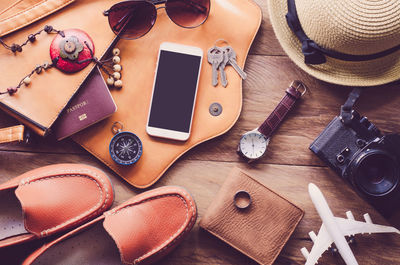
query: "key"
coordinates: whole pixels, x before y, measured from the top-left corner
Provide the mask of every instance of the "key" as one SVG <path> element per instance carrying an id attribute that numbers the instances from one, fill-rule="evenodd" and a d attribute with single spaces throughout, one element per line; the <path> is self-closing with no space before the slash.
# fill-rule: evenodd
<path id="1" fill-rule="evenodd" d="M 229 57 L 225 50 L 226 49 L 223 49 L 223 54 L 224 56 L 223 60 L 219 66 L 218 69 L 219 70 L 221 83 L 223 87 L 226 87 L 228 83 L 226 74 L 225 70 L 224 70 L 229 60 Z"/>
<path id="2" fill-rule="evenodd" d="M 218 84 L 218 69 L 220 65 L 223 61 L 224 59 L 224 55 L 222 50 L 218 47 L 213 47 L 208 50 L 208 61 L 212 66 L 212 84 L 213 86 L 217 86 Z"/>
<path id="3" fill-rule="evenodd" d="M 229 60 L 228 59 L 228 64 L 230 64 L 240 76 L 242 79 L 246 79 L 247 78 L 247 74 L 239 67 L 236 61 L 236 53 L 231 46 L 226 46 L 224 48 L 228 56 Z"/>

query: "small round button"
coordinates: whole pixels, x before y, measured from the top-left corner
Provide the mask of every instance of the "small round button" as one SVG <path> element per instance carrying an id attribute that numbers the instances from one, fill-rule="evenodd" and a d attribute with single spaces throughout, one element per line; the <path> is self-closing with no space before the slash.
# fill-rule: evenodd
<path id="1" fill-rule="evenodd" d="M 64 50 L 68 53 L 72 53 L 76 50 L 76 46 L 74 42 L 66 41 L 64 45 Z"/>
<path id="2" fill-rule="evenodd" d="M 222 112 L 222 105 L 218 103 L 214 102 L 216 103 L 212 103 L 209 108 L 209 111 L 212 116 L 219 116 Z"/>

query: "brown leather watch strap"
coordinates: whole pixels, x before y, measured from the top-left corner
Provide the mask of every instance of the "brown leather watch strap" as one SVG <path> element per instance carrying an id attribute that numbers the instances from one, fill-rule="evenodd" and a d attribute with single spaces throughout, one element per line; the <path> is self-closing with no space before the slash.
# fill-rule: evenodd
<path id="1" fill-rule="evenodd" d="M 305 90 L 303 92 L 298 89 L 299 86 L 295 86 L 295 84 L 301 85 L 305 87 L 303 83 L 297 83 L 293 82 L 290 87 L 286 91 L 286 95 L 282 99 L 277 106 L 269 116 L 258 129 L 259 133 L 260 132 L 268 138 L 272 135 L 272 134 L 278 127 L 288 113 L 293 107 L 297 100 L 301 97 Z"/>
<path id="2" fill-rule="evenodd" d="M 6 143 L 19 141 L 23 141 L 24 139 L 24 126 L 22 125 L 18 125 L 16 126 L 0 129 L 0 144 L 2 143 Z"/>

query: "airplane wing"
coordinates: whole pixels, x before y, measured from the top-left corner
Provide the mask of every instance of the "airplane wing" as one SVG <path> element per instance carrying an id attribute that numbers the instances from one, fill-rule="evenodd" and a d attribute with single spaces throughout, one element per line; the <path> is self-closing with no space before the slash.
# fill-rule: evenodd
<path id="1" fill-rule="evenodd" d="M 326 228 L 323 223 L 318 233 L 318 236 L 314 239 L 313 240 L 314 244 L 312 248 L 310 253 L 308 255 L 305 265 L 312 265 L 316 264 L 318 260 L 326 250 L 328 250 L 331 245 L 333 241 L 326 229 Z"/>
<path id="2" fill-rule="evenodd" d="M 366 221 L 367 222 L 357 221 L 352 219 L 348 219 L 337 217 L 335 217 L 335 221 L 339 226 L 344 235 L 349 236 L 356 235 L 354 234 L 373 233 L 396 233 L 400 234 L 399 230 L 393 227 L 381 225 L 373 224 L 369 216 L 370 215 L 365 214 L 364 217 Z"/>

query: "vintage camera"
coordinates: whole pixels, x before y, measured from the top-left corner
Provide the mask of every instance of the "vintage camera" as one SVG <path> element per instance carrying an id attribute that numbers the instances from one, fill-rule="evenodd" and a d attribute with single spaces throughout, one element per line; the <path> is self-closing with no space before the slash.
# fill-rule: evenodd
<path id="1" fill-rule="evenodd" d="M 361 117 L 357 112 L 353 110 L 351 120 L 345 124 L 341 117 L 335 117 L 318 137 L 310 146 L 310 150 L 326 163 L 339 175 L 351 183 L 358 193 L 366 199 L 382 213 L 388 216 L 398 204 L 400 196 L 399 180 L 400 178 L 400 135 L 396 134 L 390 134 L 382 135 L 378 128 L 365 117 Z"/>

